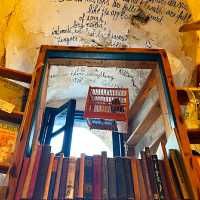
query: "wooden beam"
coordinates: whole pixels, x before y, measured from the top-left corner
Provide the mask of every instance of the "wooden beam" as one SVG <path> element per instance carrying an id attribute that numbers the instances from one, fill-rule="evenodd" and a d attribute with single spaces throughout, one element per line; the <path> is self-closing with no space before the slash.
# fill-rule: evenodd
<path id="1" fill-rule="evenodd" d="M 48 59 L 48 63 L 51 65 L 55 65 L 70 66 L 78 66 L 97 67 L 118 67 L 123 68 L 140 69 L 150 69 L 155 68 L 156 64 L 156 62 L 150 61 L 141 61 L 117 60 L 106 60 L 88 59 L 71 59 L 61 58 L 58 58 L 54 59 Z"/>
<path id="2" fill-rule="evenodd" d="M 152 125 L 158 118 L 161 114 L 161 110 L 159 101 L 157 100 L 150 110 L 144 118 L 144 120 L 140 122 L 136 128 L 133 131 L 131 135 L 128 139 L 127 142 L 128 144 L 136 146 L 140 140 L 141 140 Z"/>
<path id="3" fill-rule="evenodd" d="M 129 114 L 129 121 L 131 124 L 131 120 L 132 121 L 134 117 L 141 108 L 151 89 L 156 85 L 155 75 L 155 71 L 153 68 L 150 74 L 144 84 L 137 97 L 136 98 L 136 99 L 130 109 Z"/>
<path id="4" fill-rule="evenodd" d="M 31 83 L 32 77 L 32 75 L 27 73 L 18 71 L 13 69 L 5 68 L 7 67 L 1 67 L 0 65 L 0 76 L 11 79 L 27 83 Z"/>
<path id="5" fill-rule="evenodd" d="M 200 20 L 195 22 L 185 24 L 183 25 L 179 28 L 179 32 L 183 32 L 196 31 L 200 30 Z"/>

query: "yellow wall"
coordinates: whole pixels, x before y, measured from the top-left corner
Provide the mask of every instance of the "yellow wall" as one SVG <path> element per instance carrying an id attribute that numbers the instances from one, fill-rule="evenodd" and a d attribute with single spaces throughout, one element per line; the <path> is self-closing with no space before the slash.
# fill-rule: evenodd
<path id="1" fill-rule="evenodd" d="M 198 0 L 188 0 L 188 4 L 191 10 L 193 16 L 193 20 L 195 21 L 200 20 L 200 1 Z M 197 56 L 196 58 L 197 64 L 200 64 L 200 40 L 199 42 L 200 35 L 200 31 L 198 31 L 197 34 L 198 38 L 197 49 Z"/>

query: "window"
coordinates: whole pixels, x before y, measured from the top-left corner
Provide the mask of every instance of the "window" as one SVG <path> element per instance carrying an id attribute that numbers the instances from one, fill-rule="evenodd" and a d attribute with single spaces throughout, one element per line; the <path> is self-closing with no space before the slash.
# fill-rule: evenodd
<path id="1" fill-rule="evenodd" d="M 63 153 L 66 157 L 70 156 L 74 156 L 79 157 L 82 152 L 88 155 L 93 155 L 97 154 L 100 155 L 102 151 L 106 151 L 109 157 L 118 156 L 124 155 L 122 149 L 123 149 L 122 140 L 121 134 L 117 133 L 112 133 L 112 131 L 94 130 L 96 129 L 90 130 L 88 127 L 86 121 L 83 117 L 83 111 L 75 111 L 75 107 L 76 105 L 75 100 L 71 100 L 62 106 L 58 108 L 46 108 L 45 115 L 42 128 L 41 130 L 40 139 L 41 144 L 50 144 L 52 149 L 51 151 L 56 154 Z"/>
<path id="2" fill-rule="evenodd" d="M 112 132 L 110 131 L 91 131 L 89 128 L 85 127 L 74 127 L 73 130 L 71 147 L 70 156 L 72 156 L 79 157 L 81 153 L 85 153 L 87 155 L 93 155 L 97 154 L 100 155 L 102 151 L 107 151 L 107 155 L 110 157 L 113 157 L 113 151 L 112 136 Z"/>

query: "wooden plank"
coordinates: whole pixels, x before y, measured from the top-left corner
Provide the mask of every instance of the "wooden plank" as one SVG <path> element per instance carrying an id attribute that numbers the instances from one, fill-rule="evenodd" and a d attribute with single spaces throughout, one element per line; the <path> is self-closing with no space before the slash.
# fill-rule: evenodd
<path id="1" fill-rule="evenodd" d="M 158 118 L 161 114 L 161 110 L 159 101 L 157 100 L 145 117 L 144 120 L 140 122 L 133 132 L 129 138 L 128 137 L 127 143 L 131 145 L 136 146 L 138 143 L 144 136 L 148 130 L 152 125 Z"/>
<path id="2" fill-rule="evenodd" d="M 59 58 L 55 59 L 48 59 L 48 63 L 51 65 L 55 65 L 70 66 L 79 66 L 98 67 L 117 67 L 122 68 L 139 69 L 151 69 L 155 67 L 156 66 L 156 62 L 150 61 L 136 61 L 112 60 L 106 60 L 88 59 L 70 59 L 62 58 Z"/>
<path id="3" fill-rule="evenodd" d="M 1 67 L 0 65 L 0 76 L 11 79 L 27 83 L 31 83 L 32 78 L 32 74 L 27 73 L 18 71 L 16 70 L 4 67 Z"/>
<path id="4" fill-rule="evenodd" d="M 155 76 L 155 71 L 153 68 L 150 74 L 144 84 L 137 97 L 136 98 L 136 99 L 130 109 L 129 114 L 129 121 L 131 124 L 131 120 L 132 121 L 134 117 L 141 108 L 151 89 L 156 85 Z"/>
<path id="5" fill-rule="evenodd" d="M 41 50 L 46 52 L 49 51 L 55 51 L 60 52 L 58 51 L 81 52 L 94 52 L 115 53 L 138 53 L 153 54 L 158 55 L 159 53 L 163 51 L 161 49 L 145 48 L 121 48 L 103 47 L 89 47 L 71 46 L 65 46 L 47 45 L 41 45 Z"/>
<path id="6" fill-rule="evenodd" d="M 190 23 L 184 24 L 180 27 L 179 32 L 183 32 L 196 31 L 200 30 L 200 20 Z"/>

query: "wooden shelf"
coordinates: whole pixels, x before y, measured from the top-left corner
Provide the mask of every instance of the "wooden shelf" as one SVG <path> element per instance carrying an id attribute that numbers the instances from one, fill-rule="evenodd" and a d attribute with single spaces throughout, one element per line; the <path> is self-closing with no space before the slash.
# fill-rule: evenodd
<path id="1" fill-rule="evenodd" d="M 177 94 L 178 100 L 181 106 L 182 105 L 187 105 L 189 101 L 189 99 L 187 95 L 187 92 L 185 90 L 181 89 L 177 89 Z"/>
<path id="2" fill-rule="evenodd" d="M 23 118 L 23 114 L 25 113 L 21 112 L 17 112 L 15 111 L 11 113 L 3 112 L 5 111 L 0 110 L 0 119 L 7 121 L 13 122 L 16 123 L 21 123 L 21 122 Z"/>
<path id="3" fill-rule="evenodd" d="M 0 173 L 6 174 L 8 171 L 9 167 L 3 166 L 0 165 Z"/>
<path id="4" fill-rule="evenodd" d="M 15 80 L 27 83 L 31 83 L 32 77 L 32 75 L 24 72 L 20 72 L 6 67 L 1 67 L 0 65 L 0 76 L 14 80 Z"/>
<path id="5" fill-rule="evenodd" d="M 196 129 L 188 129 L 188 136 L 191 144 L 200 144 L 200 128 Z"/>

